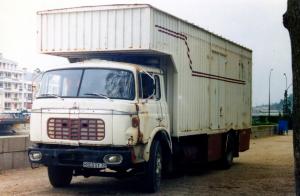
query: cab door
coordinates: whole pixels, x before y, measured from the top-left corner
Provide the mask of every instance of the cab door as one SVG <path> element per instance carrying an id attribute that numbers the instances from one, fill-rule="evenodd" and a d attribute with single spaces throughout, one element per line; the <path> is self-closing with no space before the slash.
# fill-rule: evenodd
<path id="1" fill-rule="evenodd" d="M 159 126 L 161 122 L 163 117 L 161 107 L 160 101 L 157 99 L 158 93 L 156 89 L 156 85 L 160 85 L 155 81 L 155 79 L 154 75 L 150 75 L 145 73 L 139 73 L 139 102 L 138 102 L 140 126 L 140 130 L 143 135 L 143 140 L 144 142 L 148 141 L 149 138 L 153 129 Z"/>
<path id="2" fill-rule="evenodd" d="M 159 121 L 159 126 L 161 127 L 165 127 L 167 131 L 168 129 L 169 131 L 169 114 L 168 105 L 166 99 L 163 76 L 161 75 L 156 75 L 154 76 L 155 82 L 155 98 L 157 102 L 158 111 L 158 115 L 160 115 L 158 119 Z"/>

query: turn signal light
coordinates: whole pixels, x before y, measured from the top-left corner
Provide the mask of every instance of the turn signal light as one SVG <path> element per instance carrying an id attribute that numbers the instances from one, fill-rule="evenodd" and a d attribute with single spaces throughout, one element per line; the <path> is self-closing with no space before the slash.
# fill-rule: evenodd
<path id="1" fill-rule="evenodd" d="M 133 117 L 132 120 L 132 127 L 136 128 L 139 127 L 139 122 L 140 124 L 139 119 L 138 117 Z"/>

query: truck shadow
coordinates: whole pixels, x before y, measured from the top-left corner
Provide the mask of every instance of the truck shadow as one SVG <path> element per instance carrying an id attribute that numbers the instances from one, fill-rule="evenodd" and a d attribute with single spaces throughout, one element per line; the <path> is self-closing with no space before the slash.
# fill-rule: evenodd
<path id="1" fill-rule="evenodd" d="M 120 179 L 115 178 L 111 177 L 89 177 L 91 178 L 76 177 L 70 186 L 71 187 L 60 189 L 53 189 L 53 193 L 57 194 L 64 193 L 62 194 L 80 195 L 84 194 L 93 195 L 112 195 L 119 194 L 132 195 L 136 195 L 145 194 L 143 188 L 144 180 L 142 176 L 133 176 Z M 201 178 L 205 178 L 205 176 L 209 175 L 216 172 L 217 173 L 219 169 L 216 164 L 203 165 L 196 164 L 192 165 L 186 166 L 181 167 L 179 171 L 174 175 L 168 176 L 163 178 L 161 188 L 161 192 L 164 192 L 164 189 L 168 190 L 175 184 L 180 184 L 186 182 L 186 180 L 198 176 Z"/>
<path id="2" fill-rule="evenodd" d="M 160 192 L 150 195 L 158 195 L 170 193 L 175 194 L 184 193 L 188 194 L 195 188 L 208 191 L 211 189 L 223 191 L 222 190 L 240 191 L 243 187 L 247 189 L 247 184 L 244 183 L 246 179 L 251 181 L 255 184 L 257 178 L 262 179 L 268 177 L 262 190 L 267 189 L 270 183 L 269 180 L 275 180 L 276 182 L 277 177 L 283 173 L 288 173 L 290 169 L 284 165 L 277 165 L 257 163 L 241 162 L 235 162 L 231 169 L 227 170 L 220 170 L 216 163 L 211 163 L 207 165 L 203 165 L 195 164 L 182 167 L 180 171 L 171 177 L 163 178 L 161 186 Z M 58 195 L 114 195 L 118 194 L 127 195 L 138 195 L 145 194 L 143 187 L 145 180 L 140 176 L 134 176 L 120 179 L 110 177 L 89 177 L 91 178 L 75 177 L 72 182 L 72 183 L 68 188 L 52 189 L 46 192 L 51 191 L 51 194 Z M 232 185 L 233 180 L 238 185 Z M 282 173 L 277 175 L 274 171 Z"/>
<path id="3" fill-rule="evenodd" d="M 73 195 L 79 195 L 83 194 L 94 195 L 113 195 L 118 194 L 135 195 L 139 195 L 143 193 L 143 181 L 144 181 L 141 177 L 131 176 L 133 177 L 122 178 L 124 179 L 119 179 L 111 177 L 91 177 L 87 179 L 83 179 L 81 178 L 79 182 L 72 183 L 68 189 L 64 189 L 63 193 L 69 193 Z"/>

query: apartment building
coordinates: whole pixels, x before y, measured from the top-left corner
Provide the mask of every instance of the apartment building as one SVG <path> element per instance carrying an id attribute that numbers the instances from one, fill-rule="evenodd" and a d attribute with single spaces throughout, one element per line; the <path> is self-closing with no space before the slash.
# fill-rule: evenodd
<path id="1" fill-rule="evenodd" d="M 23 110 L 30 110 L 32 101 L 32 81 L 24 78 L 27 73 L 26 69 L 20 70 L 17 67 L 17 63 L 11 60 L 3 58 L 2 54 L 0 52 L 0 113 L 14 113 L 19 112 Z"/>

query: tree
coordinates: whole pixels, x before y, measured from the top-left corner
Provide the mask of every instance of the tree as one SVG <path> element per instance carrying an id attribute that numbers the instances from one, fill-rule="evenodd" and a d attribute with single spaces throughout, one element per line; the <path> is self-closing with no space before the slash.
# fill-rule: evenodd
<path id="1" fill-rule="evenodd" d="M 293 83 L 293 134 L 294 156 L 295 171 L 296 193 L 298 195 L 300 195 L 300 0 L 288 0 L 287 5 L 287 10 L 283 17 L 283 25 L 289 32 L 291 44 L 292 54 L 292 61 Z"/>

